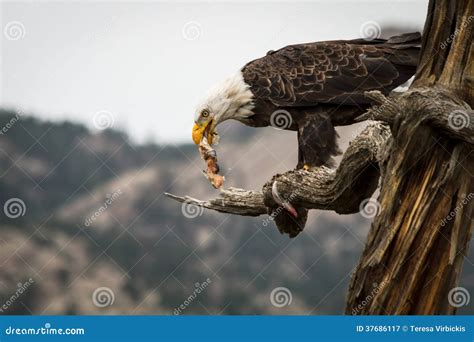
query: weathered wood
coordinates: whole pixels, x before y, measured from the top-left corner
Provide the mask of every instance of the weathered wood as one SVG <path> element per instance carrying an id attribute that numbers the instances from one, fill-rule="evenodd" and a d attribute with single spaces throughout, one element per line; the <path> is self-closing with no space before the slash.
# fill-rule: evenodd
<path id="1" fill-rule="evenodd" d="M 457 97 L 465 101 L 469 106 L 474 107 L 474 64 L 472 60 L 474 55 L 473 33 L 474 19 L 474 0 L 430 0 L 427 18 L 425 24 L 420 61 L 412 88 L 418 88 L 429 87 L 450 92 Z"/>
<path id="2" fill-rule="evenodd" d="M 400 114 L 406 113 L 406 108 L 410 107 L 416 112 L 423 112 L 423 115 L 417 116 L 422 124 L 437 128 L 438 132 L 449 138 L 458 139 L 474 145 L 474 112 L 468 104 L 456 97 L 454 99 L 451 94 L 442 90 L 430 88 L 415 88 L 406 92 L 398 94 L 394 94 L 388 98 L 378 91 L 367 92 L 366 95 L 372 99 L 376 104 L 364 114 L 357 118 L 358 121 L 373 120 L 377 120 L 385 122 L 392 126 L 396 122 Z M 413 106 L 418 106 L 418 108 L 413 108 Z"/>
<path id="3" fill-rule="evenodd" d="M 225 190 L 221 190 L 220 193 L 221 198 L 212 199 L 204 201 L 188 196 L 180 197 L 166 192 L 165 195 L 179 202 L 186 203 L 204 208 L 213 210 L 224 213 L 246 216 L 259 216 L 267 213 L 267 207 L 264 205 L 262 192 L 235 188 L 230 188 Z"/>
<path id="4" fill-rule="evenodd" d="M 435 129 L 424 125 L 419 118 L 429 114 L 431 105 L 422 110 L 415 97 L 397 114 L 403 117 L 393 132 L 394 140 L 385 154 L 388 158 L 386 166 L 383 170 L 382 188 L 379 200 L 381 211 L 372 224 L 365 249 L 350 286 L 346 313 L 351 314 L 356 307 L 359 314 L 434 314 L 451 313 L 455 309 L 448 303 L 448 292 L 456 284 L 471 232 L 474 204 L 474 179 L 470 172 L 474 169 L 473 146 L 440 136 Z M 361 304 L 373 291 L 373 283 L 384 284 L 370 302 L 361 308 Z M 448 220 L 455 210 L 456 220 Z"/>
<path id="5" fill-rule="evenodd" d="M 450 290 L 457 286 L 473 225 L 474 203 L 474 149 L 472 143 L 472 109 L 467 105 L 472 105 L 472 25 L 465 26 L 463 20 L 472 16 L 474 9 L 474 2 L 457 0 L 430 0 L 428 19 L 425 27 L 421 61 L 411 92 L 399 97 L 389 97 L 388 101 L 382 100 L 382 106 L 371 111 L 367 117 L 377 116 L 391 123 L 393 142 L 385 152 L 386 160 L 382 169 L 382 185 L 379 199 L 380 211 L 372 224 L 364 252 L 352 278 L 347 299 L 346 314 L 450 314 L 455 312 L 457 304 L 449 296 Z M 454 110 L 467 110 L 467 126 L 454 130 L 450 116 Z M 440 54 L 436 50 L 447 40 L 452 40 Z"/>

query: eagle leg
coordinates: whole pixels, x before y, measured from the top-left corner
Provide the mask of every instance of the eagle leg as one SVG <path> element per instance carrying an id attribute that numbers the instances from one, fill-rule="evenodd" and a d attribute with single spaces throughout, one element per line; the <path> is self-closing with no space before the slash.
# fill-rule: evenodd
<path id="1" fill-rule="evenodd" d="M 313 113 L 302 115 L 298 123 L 298 162 L 297 169 L 303 168 L 308 171 L 312 168 L 324 165 L 330 167 L 334 165 L 334 161 L 332 157 L 341 153 L 338 148 L 337 141 L 338 136 L 328 116 L 324 113 Z"/>

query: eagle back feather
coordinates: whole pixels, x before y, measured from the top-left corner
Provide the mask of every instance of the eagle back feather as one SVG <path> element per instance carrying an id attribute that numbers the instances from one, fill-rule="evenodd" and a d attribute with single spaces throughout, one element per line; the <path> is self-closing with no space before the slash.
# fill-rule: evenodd
<path id="1" fill-rule="evenodd" d="M 348 100 L 355 103 L 368 103 L 363 93 L 368 90 L 379 90 L 387 92 L 395 88 L 409 79 L 415 72 L 419 53 L 420 35 L 416 33 L 393 37 L 388 40 L 378 39 L 371 41 L 366 41 L 361 39 L 350 41 L 332 41 L 293 45 L 288 46 L 276 51 L 270 51 L 266 56 L 248 63 L 242 70 L 243 77 L 257 99 L 270 101 L 277 106 L 312 106 L 320 103 L 349 104 Z"/>

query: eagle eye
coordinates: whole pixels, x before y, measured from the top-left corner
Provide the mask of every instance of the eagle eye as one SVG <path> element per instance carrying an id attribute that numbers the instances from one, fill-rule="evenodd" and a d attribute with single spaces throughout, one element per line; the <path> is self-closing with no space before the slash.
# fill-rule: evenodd
<path id="1" fill-rule="evenodd" d="M 201 116 L 205 118 L 209 116 L 210 113 L 209 110 L 205 109 L 201 111 Z"/>

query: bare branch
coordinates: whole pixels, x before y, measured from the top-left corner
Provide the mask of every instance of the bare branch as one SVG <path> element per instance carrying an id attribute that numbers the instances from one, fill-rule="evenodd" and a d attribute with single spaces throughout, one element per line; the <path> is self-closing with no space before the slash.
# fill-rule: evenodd
<path id="1" fill-rule="evenodd" d="M 240 189 L 231 187 L 230 189 L 220 191 L 221 198 L 211 199 L 207 201 L 198 200 L 189 196 L 181 197 L 166 192 L 165 195 L 179 202 L 189 203 L 209 209 L 224 213 L 246 216 L 257 216 L 267 214 L 267 209 L 263 203 L 263 194 L 258 191 Z"/>
<path id="2" fill-rule="evenodd" d="M 390 136 L 389 128 L 381 123 L 372 123 L 360 135 L 353 140 L 344 155 L 339 167 L 335 170 L 323 167 L 311 171 L 299 170 L 294 170 L 274 176 L 271 181 L 266 183 L 262 192 L 231 188 L 221 191 L 221 198 L 203 201 L 189 197 L 181 197 L 170 194 L 165 195 L 180 202 L 186 202 L 221 212 L 247 216 L 256 216 L 269 213 L 268 207 L 272 205 L 271 187 L 274 181 L 278 181 L 278 191 L 294 205 L 309 209 L 316 209 L 333 210 L 342 214 L 358 212 L 361 201 L 370 196 L 375 190 L 378 184 L 379 174 L 379 153 L 381 146 L 385 145 Z"/>
<path id="3" fill-rule="evenodd" d="M 380 91 L 374 91 L 366 92 L 366 96 L 379 105 L 374 106 L 361 116 L 357 118 L 357 121 L 372 120 L 379 120 L 393 125 L 401 113 L 405 118 L 407 113 L 426 113 L 426 115 L 420 118 L 419 124 L 427 125 L 438 129 L 440 133 L 454 139 L 461 140 L 474 145 L 474 112 L 466 103 L 459 99 L 453 98 L 453 95 L 437 88 L 425 88 L 411 90 L 401 94 L 393 93 L 390 97 L 385 97 Z"/>

